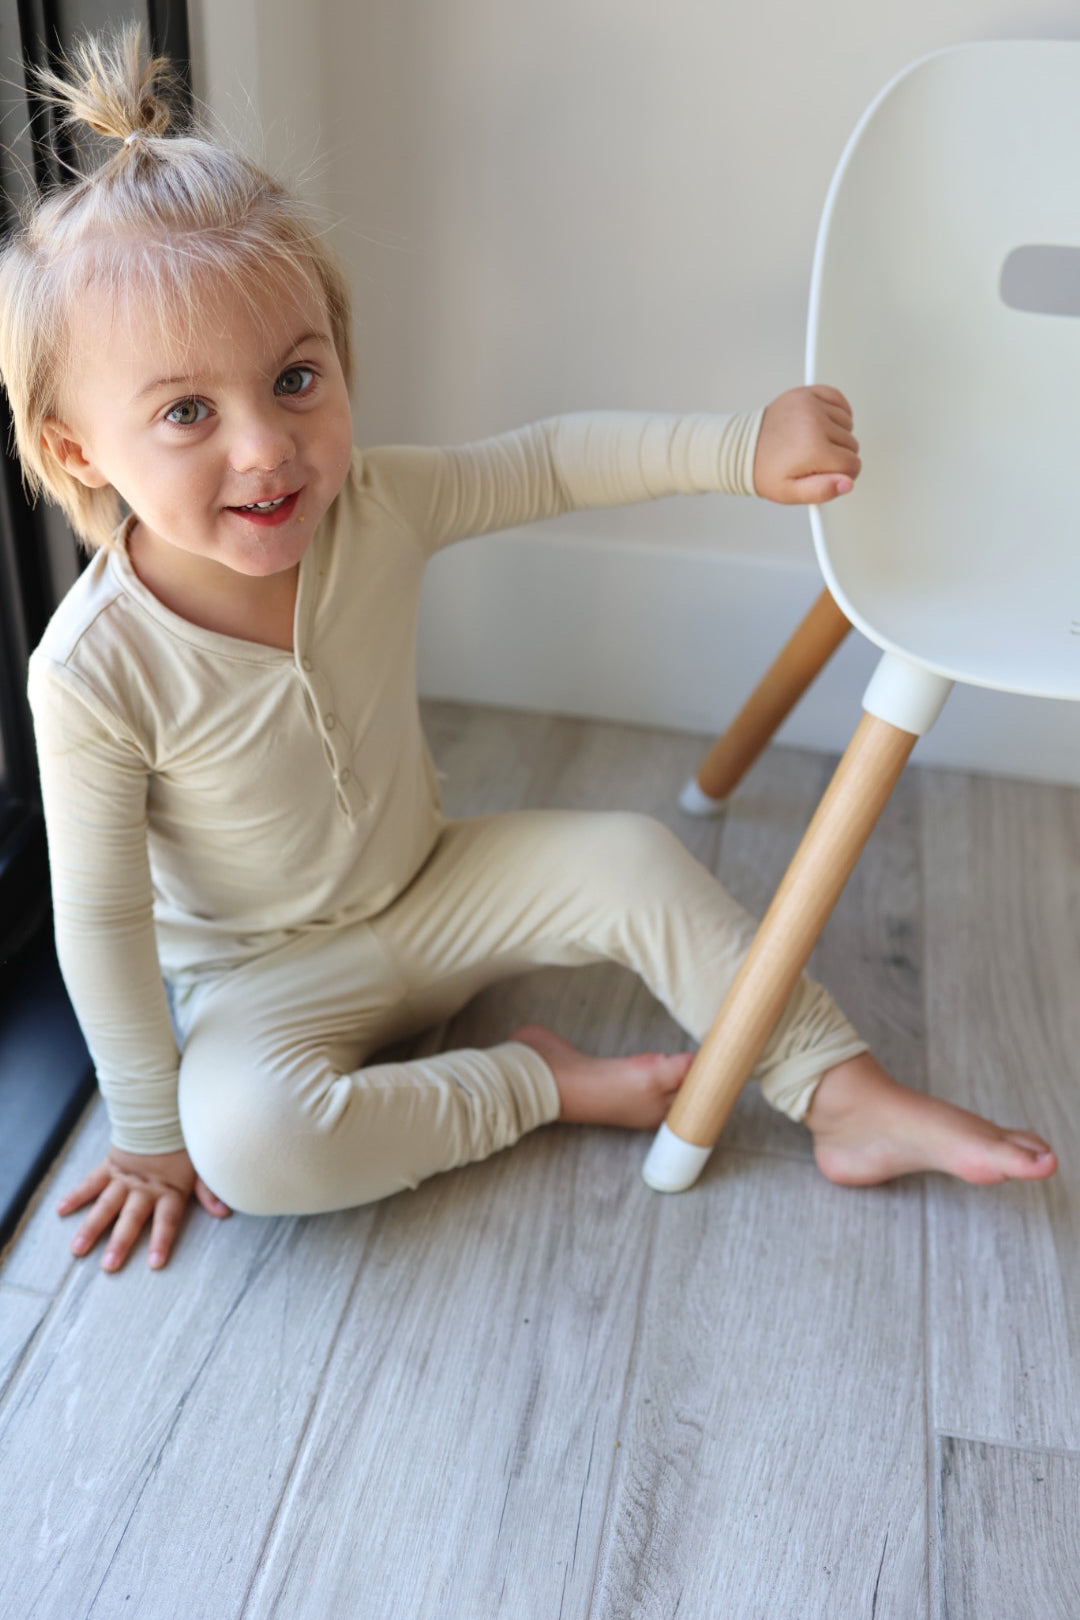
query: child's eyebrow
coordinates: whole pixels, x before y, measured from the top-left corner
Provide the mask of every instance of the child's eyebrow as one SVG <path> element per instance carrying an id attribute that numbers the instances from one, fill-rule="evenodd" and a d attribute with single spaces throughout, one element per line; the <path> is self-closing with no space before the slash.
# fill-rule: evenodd
<path id="1" fill-rule="evenodd" d="M 200 381 L 213 383 L 215 379 L 190 375 L 181 375 L 158 378 L 141 387 L 132 398 L 138 400 L 156 390 L 184 386 L 189 387 Z M 304 345 L 313 341 L 332 347 L 333 340 L 330 335 L 320 331 L 313 330 L 304 333 L 290 343 L 273 369 L 272 375 L 280 370 L 288 358 Z"/>

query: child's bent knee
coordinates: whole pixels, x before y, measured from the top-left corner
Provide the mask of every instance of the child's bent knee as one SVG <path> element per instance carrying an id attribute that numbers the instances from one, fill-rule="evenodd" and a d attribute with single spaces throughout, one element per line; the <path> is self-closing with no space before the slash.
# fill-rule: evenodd
<path id="1" fill-rule="evenodd" d="M 374 1201 L 415 1183 L 385 1163 L 367 1164 L 361 1154 L 345 1162 L 332 1134 L 299 1113 L 286 1128 L 267 1128 L 267 1121 L 241 1120 L 236 1130 L 196 1130 L 188 1151 L 203 1181 L 233 1209 L 245 1214 L 277 1216 L 321 1213 Z"/>
<path id="2" fill-rule="evenodd" d="M 320 1138 L 328 1138 L 341 1111 L 340 1093 L 349 1083 L 320 1065 L 298 1087 L 274 1072 L 262 1072 L 249 1053 L 237 1051 L 235 1042 L 213 1039 L 205 1029 L 186 1046 L 181 1068 L 180 1107 L 182 1129 L 192 1162 L 207 1186 L 230 1207 L 243 1213 L 267 1215 L 304 1213 L 318 1206 L 320 1187 Z"/>
<path id="3" fill-rule="evenodd" d="M 266 1118 L 266 1111 L 231 1107 L 215 1109 L 212 1117 L 196 1117 L 191 1110 L 181 1110 L 184 1135 L 193 1164 L 206 1185 L 232 1209 L 246 1214 L 271 1215 L 295 1212 L 289 1209 L 289 1189 L 290 1133 L 283 1122 Z"/>
<path id="4" fill-rule="evenodd" d="M 611 903 L 617 910 L 655 901 L 672 902 L 713 879 L 670 829 L 650 816 L 634 812 L 603 814 L 598 825 L 595 860 L 590 873 L 590 883 L 610 890 Z"/>
<path id="5" fill-rule="evenodd" d="M 413 1165 L 407 1138 L 395 1144 L 377 1130 L 359 1126 L 356 1110 L 363 1104 L 352 1077 L 320 1061 L 288 1084 L 279 1076 L 252 1073 L 239 1080 L 234 1068 L 230 1086 L 202 1087 L 189 1074 L 181 1086 L 181 1122 L 192 1163 L 207 1186 L 232 1209 L 244 1214 L 271 1216 L 313 1214 L 365 1204 L 417 1185 L 425 1172 Z"/>
<path id="6" fill-rule="evenodd" d="M 680 864 L 693 859 L 674 833 L 655 818 L 639 812 L 606 812 L 596 815 L 593 843 L 589 853 L 601 871 L 607 871 L 621 880 L 646 875 L 673 862 Z"/>

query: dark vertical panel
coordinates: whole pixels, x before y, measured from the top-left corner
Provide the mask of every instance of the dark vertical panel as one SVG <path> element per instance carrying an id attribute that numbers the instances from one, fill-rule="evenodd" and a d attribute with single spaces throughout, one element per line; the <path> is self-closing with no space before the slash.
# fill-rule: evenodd
<path id="1" fill-rule="evenodd" d="M 10 421 L 6 397 L 0 395 L 0 645 L 0 1139 L 0 1234 L 11 1230 L 41 1170 L 57 1150 L 92 1082 L 87 1055 L 63 989 L 45 926 L 49 913 L 48 875 L 31 724 L 25 697 L 26 662 L 55 603 L 44 522 L 26 501 L 17 464 L 8 450 Z M 33 70 L 51 64 L 79 34 L 132 20 L 142 21 L 152 48 L 170 55 L 189 84 L 187 14 L 181 0 L 0 0 L 0 234 L 10 231 L 25 200 L 64 183 L 76 167 L 77 146 L 51 106 L 33 91 Z"/>
<path id="2" fill-rule="evenodd" d="M 187 75 L 189 69 L 190 46 L 186 5 L 180 0 L 148 0 L 148 18 L 151 44 L 154 51 L 171 57 Z"/>
<path id="3" fill-rule="evenodd" d="M 20 484 L 20 472 L 8 449 L 0 449 L 0 623 L 4 632 L 0 644 L 0 719 L 3 725 L 9 790 L 17 797 L 27 799 L 36 797 L 36 773 L 28 712 L 23 692 L 27 657 L 43 631 L 49 615 L 46 544 L 34 513 L 28 509 Z M 0 435 L 6 448 L 10 432 L 10 419 L 5 396 L 0 401 Z"/>
<path id="4" fill-rule="evenodd" d="M 3 145 L 0 149 L 0 233 L 8 234 L 28 185 L 44 192 L 61 183 L 75 160 L 75 148 L 49 104 L 33 93 L 33 70 L 49 64 L 80 33 L 135 19 L 145 23 L 151 48 L 169 53 L 184 76 L 188 73 L 189 35 L 184 0 L 130 0 L 16 0 L 14 7 L 5 7 L 2 41 L 8 56 L 21 51 L 22 85 L 18 81 L 18 62 L 6 64 L 0 74 L 0 102 Z M 40 517 L 26 503 L 18 467 L 7 449 L 0 449 L 0 725 L 3 741 L 0 792 L 24 800 L 35 797 L 36 781 L 29 718 L 23 694 L 26 657 L 42 633 L 55 599 L 49 575 L 47 542 Z M 6 399 L 0 399 L 0 430 L 5 448 L 11 438 Z"/>
<path id="5" fill-rule="evenodd" d="M 190 45 L 186 5 L 180 0 L 147 0 L 150 42 L 154 52 L 169 57 L 179 74 L 184 96 L 183 109 L 183 122 L 190 122 L 192 107 L 192 89 L 190 73 Z"/>
<path id="6" fill-rule="evenodd" d="M 75 155 L 71 139 L 61 126 L 56 110 L 33 92 L 33 70 L 49 65 L 62 49 L 63 39 L 55 0 L 19 0 L 17 6 L 26 84 L 26 96 L 35 178 L 38 190 L 45 191 L 73 166 Z"/>

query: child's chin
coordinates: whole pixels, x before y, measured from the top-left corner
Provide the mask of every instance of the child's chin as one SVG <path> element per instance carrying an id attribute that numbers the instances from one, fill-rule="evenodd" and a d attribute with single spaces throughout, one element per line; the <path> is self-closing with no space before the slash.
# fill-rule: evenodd
<path id="1" fill-rule="evenodd" d="M 297 565 L 307 548 L 311 537 L 305 524 L 298 535 L 295 531 L 286 537 L 272 530 L 260 535 L 257 531 L 243 548 L 235 548 L 227 555 L 228 565 L 238 572 L 252 578 L 268 577 L 291 569 Z"/>

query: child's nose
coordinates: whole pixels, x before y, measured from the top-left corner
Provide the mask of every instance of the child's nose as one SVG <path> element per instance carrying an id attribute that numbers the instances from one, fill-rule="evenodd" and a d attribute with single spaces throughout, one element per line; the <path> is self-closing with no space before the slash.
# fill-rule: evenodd
<path id="1" fill-rule="evenodd" d="M 233 468 L 237 473 L 258 472 L 272 472 L 292 458 L 295 452 L 293 438 L 281 421 L 258 417 L 251 419 L 238 427 L 231 446 L 230 459 Z"/>

